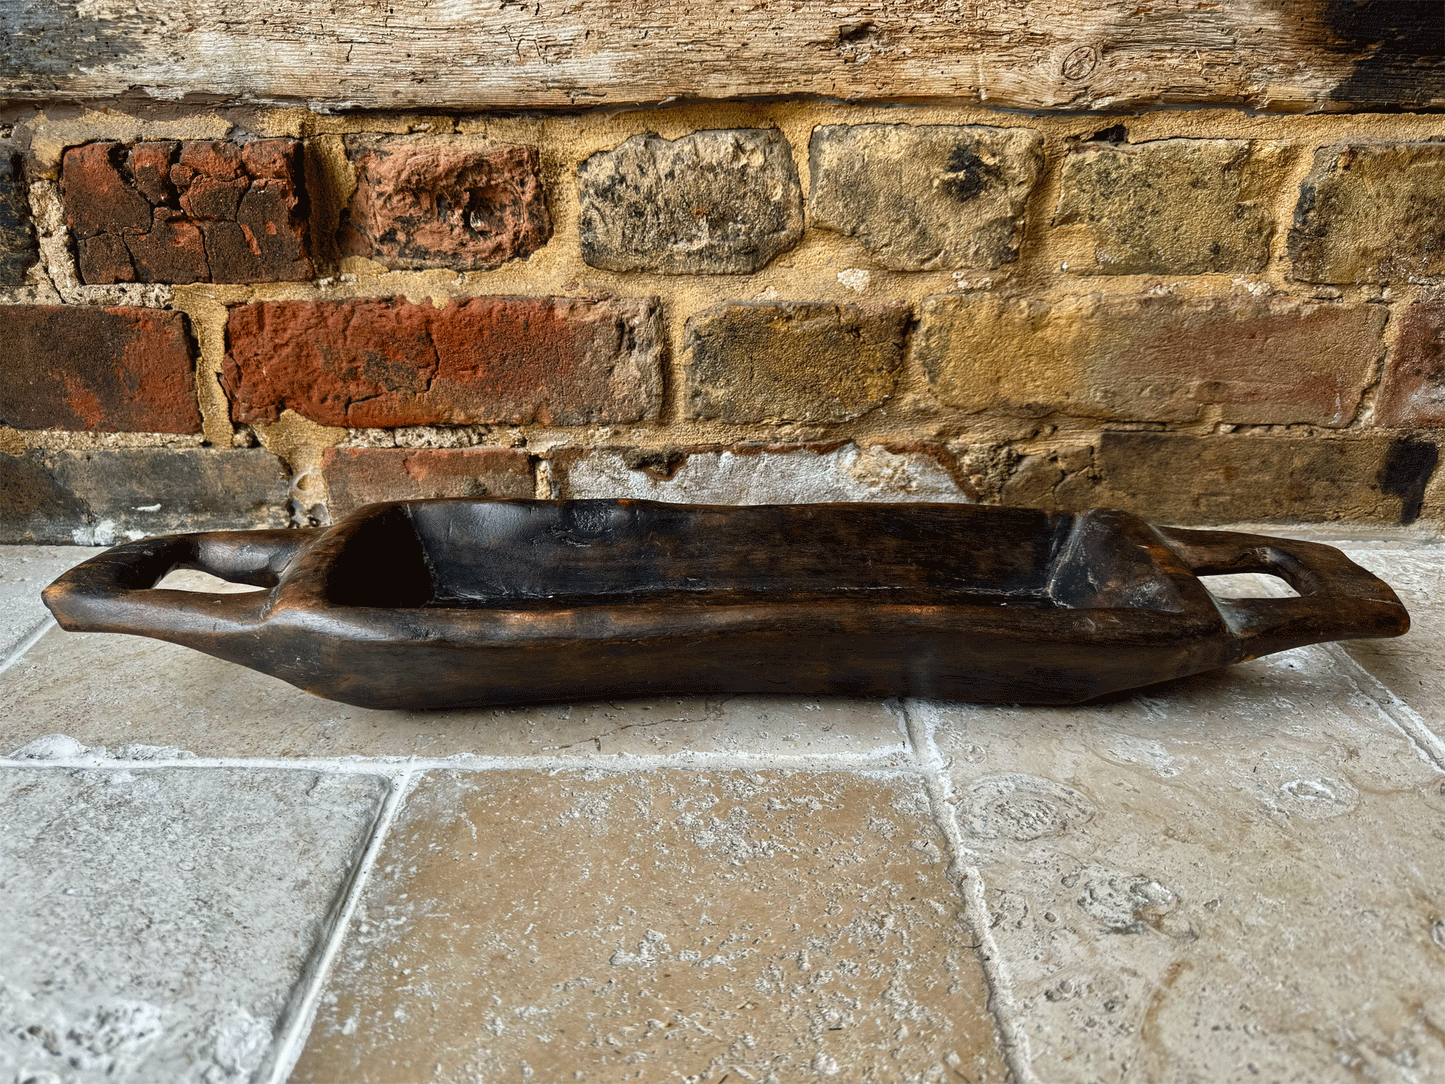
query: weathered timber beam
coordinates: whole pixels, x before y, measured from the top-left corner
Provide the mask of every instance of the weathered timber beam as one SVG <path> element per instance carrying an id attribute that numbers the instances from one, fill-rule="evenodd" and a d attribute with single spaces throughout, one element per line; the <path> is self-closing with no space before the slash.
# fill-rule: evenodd
<path id="1" fill-rule="evenodd" d="M 1281 110 L 1445 108 L 1445 4 L 1440 0 L 851 0 L 763 0 L 737 5 L 675 0 L 268 0 L 6 0 L 0 4 L 0 101 L 99 100 L 133 94 L 163 100 L 304 103 L 323 110 L 406 108 L 561 108 L 683 99 L 805 95 L 851 100 L 954 99 L 1028 109 L 1102 109 L 1176 103 L 1218 103 Z"/>

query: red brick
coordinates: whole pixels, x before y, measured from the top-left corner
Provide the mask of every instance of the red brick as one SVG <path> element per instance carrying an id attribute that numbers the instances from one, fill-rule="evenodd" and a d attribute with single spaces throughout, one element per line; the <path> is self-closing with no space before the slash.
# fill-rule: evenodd
<path id="1" fill-rule="evenodd" d="M 180 213 L 164 208 L 156 208 L 151 229 L 147 233 L 122 236 L 131 267 L 129 281 L 182 283 L 207 280 L 210 274 L 203 235 L 198 225 Z"/>
<path id="2" fill-rule="evenodd" d="M 116 142 L 98 142 L 68 149 L 64 154 L 61 184 L 68 226 L 78 238 L 88 238 L 100 234 L 118 234 L 123 231 L 140 232 L 150 229 L 152 206 L 128 178 L 124 148 Z"/>
<path id="3" fill-rule="evenodd" d="M 483 148 L 442 145 L 389 145 L 360 151 L 354 159 L 359 179 L 340 240 L 343 253 L 368 257 L 396 269 L 448 267 L 464 270 L 491 269 L 515 258 L 526 257 L 546 243 L 552 230 L 540 174 L 540 159 L 536 148 L 524 146 Z"/>
<path id="4" fill-rule="evenodd" d="M 1397 428 L 1445 426 L 1445 301 L 1411 305 L 1403 315 L 1398 339 L 1387 360 L 1375 409 L 1375 421 L 1382 426 Z"/>
<path id="5" fill-rule="evenodd" d="M 81 430 L 193 433 L 202 429 L 195 388 L 192 343 L 183 314 L 153 309 L 14 305 L 0 307 L 0 423 L 23 429 L 55 428 Z"/>
<path id="6" fill-rule="evenodd" d="M 116 142 L 91 143 L 64 152 L 60 187 L 68 224 L 76 239 L 80 276 L 86 283 L 302 281 L 312 276 L 300 142 L 278 138 L 242 145 L 223 141 L 141 142 L 128 149 Z"/>
<path id="7" fill-rule="evenodd" d="M 179 153 L 181 145 L 178 141 L 161 141 L 135 144 L 130 150 L 129 163 L 136 190 L 153 206 L 175 204 L 177 196 L 170 178 L 171 164 Z"/>
<path id="8" fill-rule="evenodd" d="M 228 324 L 228 350 L 222 379 L 236 422 L 271 422 L 286 408 L 324 424 L 368 427 L 431 424 L 501 423 L 555 425 L 631 422 L 654 416 L 659 405 L 661 337 L 657 303 L 650 300 L 489 297 L 450 302 L 444 307 L 411 304 L 399 298 L 301 302 L 258 302 L 232 307 Z"/>
<path id="9" fill-rule="evenodd" d="M 535 489 L 529 455 L 525 451 L 503 448 L 426 449 L 384 448 L 330 449 L 324 454 L 323 471 L 329 494 L 328 508 L 334 520 L 366 504 L 380 501 L 459 497 L 533 497 Z"/>

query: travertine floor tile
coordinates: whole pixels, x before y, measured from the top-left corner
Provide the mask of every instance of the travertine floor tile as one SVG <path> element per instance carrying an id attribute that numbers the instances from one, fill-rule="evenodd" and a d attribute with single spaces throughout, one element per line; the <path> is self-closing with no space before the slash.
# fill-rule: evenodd
<path id="1" fill-rule="evenodd" d="M 139 743 L 180 748 L 202 756 L 481 755 L 558 755 L 712 753 L 807 755 L 842 753 L 875 759 L 884 764 L 904 756 L 906 745 L 899 711 L 877 701 L 780 697 L 719 697 L 567 704 L 496 710 L 428 712 L 371 711 L 317 698 L 265 675 L 160 641 L 122 635 L 67 633 L 57 629 L 47 634 L 0 679 L 0 755 L 47 733 L 62 732 L 91 747 Z"/>
<path id="2" fill-rule="evenodd" d="M 50 618 L 40 598 L 41 590 L 64 571 L 102 550 L 78 547 L 14 545 L 0 547 L 0 661 L 4 660 L 30 634 Z"/>
<path id="3" fill-rule="evenodd" d="M 300 771 L 193 769 L 101 771 L 11 768 L 0 774 L 0 1080 L 45 1082 L 248 1082 L 267 1056 L 280 1015 L 371 831 L 386 785 L 376 777 L 323 775 Z"/>
<path id="4" fill-rule="evenodd" d="M 917 780 L 832 773 L 696 773 L 658 771 L 644 774 L 495 772 L 430 774 L 417 784 L 388 838 L 292 1079 L 298 1082 L 549 1081 L 838 1081 L 1003 1080 L 982 974 L 945 870 L 947 858 Z"/>
<path id="5" fill-rule="evenodd" d="M 1445 801 L 1441 773 L 1357 690 L 1343 662 L 1327 648 L 1307 647 L 1106 706 L 1052 711 L 908 703 L 930 728 L 950 766 L 958 824 L 982 876 L 1003 967 L 1011 974 L 1012 1012 L 1028 1042 L 1038 1078 L 1048 1081 L 1290 1082 L 1445 1080 Z"/>
<path id="6" fill-rule="evenodd" d="M 1423 716 L 1438 735 L 1445 736 L 1445 682 L 1439 679 L 1445 671 L 1445 546 L 1429 546 L 1400 542 L 1378 542 L 1337 544 L 1353 560 L 1391 584 L 1412 615 L 1412 629 L 1404 638 L 1354 641 L 1344 644 L 1346 650 L 1392 691 Z"/>

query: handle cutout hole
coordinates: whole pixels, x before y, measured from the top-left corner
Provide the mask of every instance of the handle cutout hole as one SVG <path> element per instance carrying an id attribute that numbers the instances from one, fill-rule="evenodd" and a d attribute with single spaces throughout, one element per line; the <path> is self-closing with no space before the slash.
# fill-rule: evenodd
<path id="1" fill-rule="evenodd" d="M 159 588 L 209 594 L 247 593 L 263 591 L 266 589 L 243 584 L 232 583 L 210 574 L 197 570 L 183 569 L 170 572 L 155 586 Z"/>
<path id="2" fill-rule="evenodd" d="M 1211 595 L 1223 601 L 1254 598 L 1276 598 L 1299 597 L 1298 592 L 1281 577 L 1268 573 L 1234 573 L 1218 575 L 1207 575 L 1199 577 Z"/>

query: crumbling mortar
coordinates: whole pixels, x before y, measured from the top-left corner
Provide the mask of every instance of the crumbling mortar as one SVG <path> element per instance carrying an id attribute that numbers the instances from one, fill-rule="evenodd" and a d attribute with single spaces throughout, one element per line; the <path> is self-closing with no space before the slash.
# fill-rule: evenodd
<path id="1" fill-rule="evenodd" d="M 23 430 L 0 426 L 0 452 L 17 456 L 27 450 L 59 451 L 64 450 L 86 451 L 123 448 L 204 447 L 207 443 L 203 434 L 188 434 L 70 430 Z"/>

